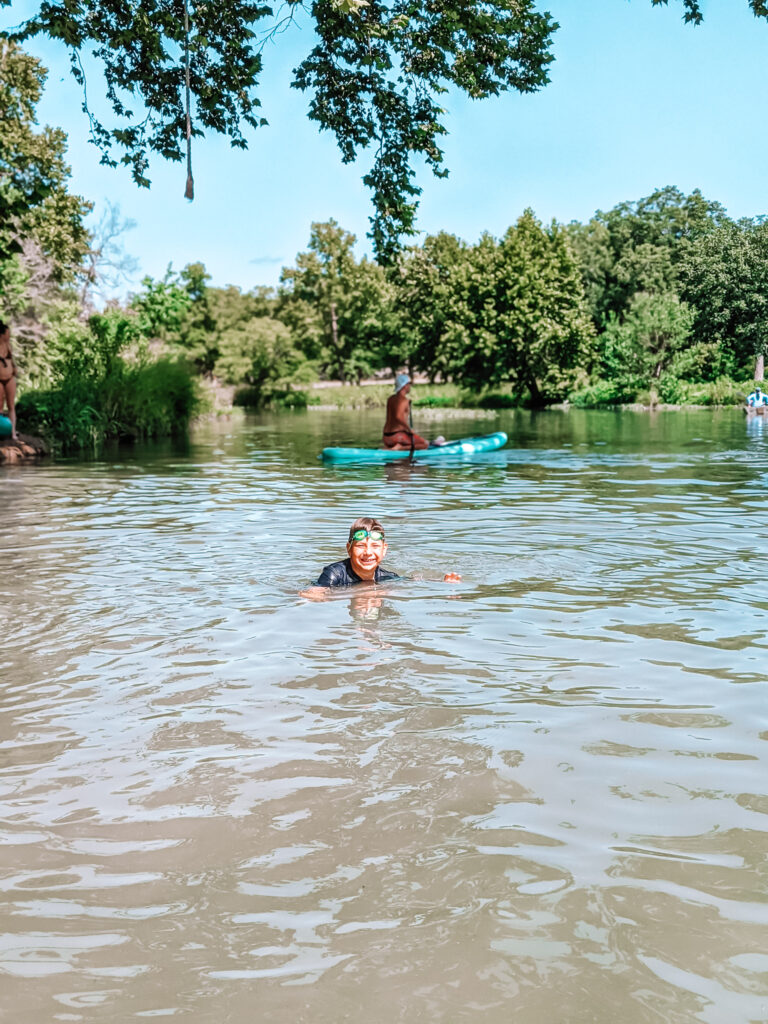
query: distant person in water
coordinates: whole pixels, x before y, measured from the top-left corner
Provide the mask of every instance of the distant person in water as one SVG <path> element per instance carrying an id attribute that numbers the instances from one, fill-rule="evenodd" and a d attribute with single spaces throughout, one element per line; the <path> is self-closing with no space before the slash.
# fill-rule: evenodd
<path id="1" fill-rule="evenodd" d="M 7 405 L 9 419 L 11 423 L 12 439 L 17 441 L 15 402 L 17 370 L 10 344 L 10 330 L 7 324 L 0 321 L 0 415 L 4 415 L 4 411 Z"/>
<path id="2" fill-rule="evenodd" d="M 383 444 L 385 448 L 396 450 L 422 450 L 430 447 L 429 442 L 414 432 L 410 424 L 410 400 L 409 395 L 411 384 L 410 377 L 405 373 L 399 373 L 395 381 L 395 393 L 388 398 L 386 409 L 386 420 L 383 433 Z"/>
<path id="3" fill-rule="evenodd" d="M 348 541 L 346 547 L 348 555 L 347 559 L 333 563 L 325 567 L 314 585 L 300 595 L 312 599 L 322 599 L 327 588 L 345 587 L 366 582 L 376 584 L 401 579 L 396 573 L 381 568 L 380 564 L 388 551 L 383 525 L 373 517 L 361 517 L 354 521 L 350 528 Z M 444 582 L 461 582 L 461 575 L 450 572 L 444 575 Z"/>
<path id="4" fill-rule="evenodd" d="M 752 407 L 759 407 L 768 406 L 768 396 L 762 391 L 760 386 L 756 385 L 753 391 L 747 396 L 746 401 L 747 406 Z"/>

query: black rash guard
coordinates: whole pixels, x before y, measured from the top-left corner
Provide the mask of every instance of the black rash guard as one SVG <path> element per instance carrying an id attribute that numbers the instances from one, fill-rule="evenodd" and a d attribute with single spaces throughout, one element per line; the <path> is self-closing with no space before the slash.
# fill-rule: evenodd
<path id="1" fill-rule="evenodd" d="M 314 585 L 328 587 L 342 587 L 370 581 L 364 581 L 352 570 L 351 561 L 348 557 L 346 560 L 334 563 L 325 567 Z M 373 582 L 377 584 L 383 582 L 400 578 L 397 574 L 377 567 L 375 571 Z"/>

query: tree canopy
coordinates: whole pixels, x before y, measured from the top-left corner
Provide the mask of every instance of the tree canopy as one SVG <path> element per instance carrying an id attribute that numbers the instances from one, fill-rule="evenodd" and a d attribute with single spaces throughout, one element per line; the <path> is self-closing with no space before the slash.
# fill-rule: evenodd
<path id="1" fill-rule="evenodd" d="M 281 31 L 308 15 L 313 29 L 313 46 L 294 71 L 293 87 L 310 92 L 309 117 L 336 136 L 344 163 L 353 161 L 365 149 L 373 150 L 373 165 L 363 180 L 373 191 L 372 239 L 379 258 L 392 258 L 402 234 L 412 232 L 419 188 L 414 182 L 413 159 L 422 158 L 437 174 L 444 174 L 439 139 L 445 132 L 440 97 L 452 86 L 479 100 L 511 88 L 530 93 L 547 84 L 551 38 L 557 26 L 548 13 L 537 12 L 535 0 L 485 0 L 481 4 L 454 0 L 316 0 L 309 6 L 295 1 L 277 7 L 241 0 L 213 3 L 206 0 L 45 0 L 28 20 L 7 34 L 21 42 L 42 34 L 61 41 L 69 50 L 73 75 L 85 87 L 84 54 L 93 54 L 104 70 L 115 126 L 106 127 L 84 103 L 90 119 L 92 141 L 101 148 L 103 163 L 129 165 L 137 184 L 148 185 L 149 157 L 153 152 L 173 161 L 183 159 L 186 139 L 211 130 L 227 136 L 234 147 L 247 147 L 245 130 L 266 125 L 257 92 L 264 45 Z"/>
<path id="2" fill-rule="evenodd" d="M 40 99 L 47 73 L 39 61 L 0 37 L 0 191 L 0 264 L 12 253 L 22 253 L 24 239 L 33 239 L 50 263 L 53 276 L 60 280 L 67 278 L 78 264 L 87 247 L 87 233 L 82 221 L 92 205 L 67 192 L 70 170 L 65 161 L 66 135 L 61 129 L 47 127 L 37 131 L 35 108 Z"/>
<path id="3" fill-rule="evenodd" d="M 341 228 L 336 221 L 312 224 L 308 251 L 297 255 L 295 268 L 284 268 L 281 277 L 280 315 L 290 326 L 305 353 L 317 361 L 321 369 L 342 380 L 363 377 L 387 362 L 380 357 L 391 332 L 391 290 L 382 267 L 366 258 L 357 261 L 353 252 L 357 237 Z"/>
<path id="4" fill-rule="evenodd" d="M 313 44 L 295 70 L 291 86 L 309 92 L 308 117 L 335 135 L 344 162 L 352 162 L 365 150 L 373 151 L 372 165 L 362 180 L 373 192 L 372 240 L 378 260 L 389 263 L 399 249 L 401 236 L 412 234 L 420 189 L 414 180 L 414 163 L 422 159 L 439 177 L 446 174 L 439 140 L 445 133 L 443 95 L 454 88 L 477 100 L 512 89 L 529 94 L 548 84 L 556 22 L 532 0 L 316 0 L 273 5 L 236 0 L 219 3 L 201 0 L 38 0 L 29 19 L 0 35 L 20 42 L 42 35 L 58 40 L 69 50 L 72 73 L 84 90 L 84 108 L 90 120 L 91 139 L 101 150 L 103 163 L 129 165 L 137 184 L 148 186 L 150 154 L 181 161 L 192 138 L 211 131 L 223 134 L 236 147 L 247 148 L 247 131 L 267 125 L 258 94 L 265 45 L 287 29 L 309 20 Z M 88 106 L 83 56 L 92 55 L 103 68 L 114 124 L 105 125 Z M 700 0 L 681 0 L 685 21 L 698 25 L 703 19 Z M 767 0 L 747 0 L 756 17 L 768 17 Z M 8 7 L 13 0 L 0 0 L 0 7 Z M 655 7 L 669 0 L 650 0 Z"/>
<path id="5" fill-rule="evenodd" d="M 699 334 L 730 352 L 738 362 L 746 362 L 753 356 L 764 356 L 768 349 L 768 224 L 761 218 L 722 223 L 718 228 L 703 236 L 687 251 L 681 269 L 682 293 L 695 309 L 695 325 Z"/>
<path id="6" fill-rule="evenodd" d="M 703 14 L 701 0 L 682 0 L 684 12 L 684 20 L 688 23 L 697 24 L 701 24 L 703 20 Z M 748 4 L 755 17 L 759 17 L 768 18 L 768 4 L 763 0 L 748 0 Z M 654 6 L 667 6 L 670 0 L 650 0 Z"/>

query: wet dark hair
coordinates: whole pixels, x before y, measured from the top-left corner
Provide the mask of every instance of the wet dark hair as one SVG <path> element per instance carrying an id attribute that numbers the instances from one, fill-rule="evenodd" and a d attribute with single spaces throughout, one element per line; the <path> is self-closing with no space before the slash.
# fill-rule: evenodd
<path id="1" fill-rule="evenodd" d="M 4 322 L 0 319 L 0 334 L 6 333 L 4 332 L 9 329 L 9 325 Z"/>
<path id="2" fill-rule="evenodd" d="M 384 534 L 384 528 L 375 518 L 367 517 L 363 517 L 356 519 L 350 528 L 349 535 L 350 542 L 355 531 L 361 529 L 365 529 L 369 531 L 376 530 Z"/>

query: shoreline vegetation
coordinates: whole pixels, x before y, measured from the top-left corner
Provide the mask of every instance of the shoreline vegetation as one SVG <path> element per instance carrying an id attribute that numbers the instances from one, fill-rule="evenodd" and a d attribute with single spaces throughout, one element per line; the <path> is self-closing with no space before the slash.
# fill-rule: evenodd
<path id="1" fill-rule="evenodd" d="M 743 407 L 745 396 L 752 387 L 752 381 L 738 382 L 722 380 L 708 386 L 700 386 L 689 390 L 690 400 L 682 402 L 663 402 L 649 391 L 640 394 L 635 402 L 620 402 L 603 399 L 596 401 L 590 391 L 584 394 L 578 392 L 561 402 L 554 402 L 539 408 L 558 410 L 573 408 L 642 411 Z M 385 409 L 387 399 L 392 393 L 392 384 L 375 379 L 354 384 L 342 382 L 321 382 L 303 389 L 273 395 L 267 407 L 272 409 L 341 410 Z M 450 383 L 431 383 L 415 379 L 413 386 L 413 409 L 421 414 L 432 413 L 439 416 L 443 411 L 464 413 L 535 408 L 527 396 L 516 397 L 510 389 L 474 392 Z M 247 408 L 264 408 L 264 401 L 249 401 L 252 397 L 248 391 L 239 393 L 235 390 L 231 398 L 232 405 Z M 226 404 L 219 407 L 226 412 Z"/>
<path id="2" fill-rule="evenodd" d="M 3 162 L 14 185 L 13 217 L 0 218 L 0 318 L 9 324 L 18 371 L 18 429 L 44 438 L 55 450 L 72 452 L 115 440 L 150 438 L 185 432 L 194 418 L 232 403 L 250 409 L 383 408 L 395 372 L 406 368 L 417 384 L 413 409 L 430 415 L 521 408 L 668 408 L 740 405 L 763 375 L 768 338 L 768 220 L 761 216 L 733 220 L 719 202 L 670 186 L 596 214 L 585 223 L 542 223 L 531 209 L 470 243 L 444 230 L 390 253 L 386 262 L 356 255 L 357 239 L 334 220 L 311 224 L 307 249 L 283 269 L 278 287 L 215 287 L 201 261 L 141 282 L 139 290 L 120 301 L 111 297 L 136 269 L 122 247 L 126 225 L 111 207 L 93 229 L 85 225 L 94 204 L 70 192 L 65 133 L 37 124 L 36 111 L 47 73 L 39 61 L 8 41 L 0 43 L 0 96 L 5 100 L 13 145 Z"/>

